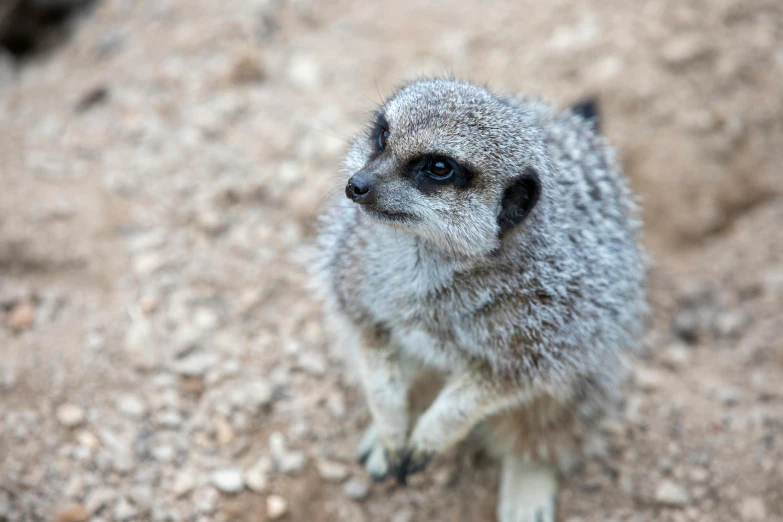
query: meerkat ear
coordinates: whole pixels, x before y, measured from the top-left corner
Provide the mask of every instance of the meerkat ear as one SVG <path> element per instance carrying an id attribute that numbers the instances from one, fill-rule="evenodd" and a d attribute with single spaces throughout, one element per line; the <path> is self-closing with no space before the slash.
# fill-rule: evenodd
<path id="1" fill-rule="evenodd" d="M 596 133 L 601 131 L 601 120 L 598 99 L 595 97 L 589 97 L 572 106 L 570 111 L 581 117 L 590 123 Z"/>
<path id="2" fill-rule="evenodd" d="M 504 191 L 501 203 L 501 210 L 498 217 L 498 222 L 501 234 L 521 223 L 528 215 L 538 201 L 540 194 L 540 181 L 537 172 L 532 167 L 527 167 L 524 173 L 513 181 Z"/>

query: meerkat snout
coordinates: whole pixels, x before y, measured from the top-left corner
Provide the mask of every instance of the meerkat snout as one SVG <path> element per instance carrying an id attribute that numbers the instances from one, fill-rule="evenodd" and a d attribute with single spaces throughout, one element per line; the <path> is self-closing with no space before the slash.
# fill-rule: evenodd
<path id="1" fill-rule="evenodd" d="M 362 170 L 352 176 L 347 183 L 345 191 L 347 197 L 356 203 L 363 204 L 370 204 L 374 191 L 373 192 L 374 177 L 372 173 Z"/>

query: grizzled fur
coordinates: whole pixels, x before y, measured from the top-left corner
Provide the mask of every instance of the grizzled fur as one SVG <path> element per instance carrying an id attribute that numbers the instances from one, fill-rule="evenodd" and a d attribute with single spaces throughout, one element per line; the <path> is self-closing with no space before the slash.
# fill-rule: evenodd
<path id="1" fill-rule="evenodd" d="M 378 122 L 354 141 L 345 161 L 346 178 L 359 171 L 372 171 L 376 181 L 373 208 L 342 199 L 327 212 L 320 235 L 321 252 L 317 269 L 333 318 L 344 322 L 348 341 L 356 344 L 379 443 L 384 447 L 388 470 L 403 475 L 425 465 L 427 459 L 471 432 L 484 432 L 497 453 L 522 455 L 522 461 L 562 464 L 581 443 L 617 391 L 623 353 L 635 348 L 645 312 L 643 259 L 638 246 L 636 208 L 624 178 L 603 139 L 596 134 L 592 123 L 572 112 L 558 114 L 542 103 L 518 96 L 498 96 L 479 86 L 446 79 L 417 81 L 402 88 L 378 109 Z M 386 387 L 411 387 L 414 372 L 434 371 L 447 382 L 441 395 L 452 394 L 453 404 L 441 396 L 418 423 L 387 404 L 400 403 Z M 420 157 L 452 157 L 460 166 L 460 179 L 440 185 L 411 173 Z M 501 520 L 526 520 L 518 507 L 499 507 Z M 504 464 L 504 487 L 512 488 L 515 470 L 524 464 Z M 386 146 L 379 151 L 376 137 L 380 127 L 389 130 Z"/>

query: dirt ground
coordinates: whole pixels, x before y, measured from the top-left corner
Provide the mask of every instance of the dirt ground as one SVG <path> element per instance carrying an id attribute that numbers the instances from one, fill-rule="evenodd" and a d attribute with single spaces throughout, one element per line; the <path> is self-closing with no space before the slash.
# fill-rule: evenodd
<path id="1" fill-rule="evenodd" d="M 600 98 L 606 130 L 644 206 L 645 239 L 652 261 L 649 284 L 655 319 L 646 340 L 650 358 L 634 362 L 635 384 L 627 395 L 624 419 L 605 425 L 612 444 L 564 481 L 558 518 L 568 522 L 716 521 L 783 522 L 783 34 L 783 4 L 778 0 L 573 0 L 466 3 L 285 0 L 106 0 L 76 25 L 72 38 L 56 49 L 16 64 L 0 54 L 0 521 L 301 521 L 493 521 L 498 469 L 493 462 L 463 446 L 440 457 L 407 488 L 371 482 L 352 454 L 369 416 L 353 375 L 326 337 L 318 303 L 311 298 L 301 250 L 313 240 L 314 219 L 323 202 L 341 187 L 338 165 L 348 137 L 359 130 L 368 112 L 400 82 L 418 75 L 450 72 L 504 90 L 521 90 L 564 105 L 593 93 Z"/>

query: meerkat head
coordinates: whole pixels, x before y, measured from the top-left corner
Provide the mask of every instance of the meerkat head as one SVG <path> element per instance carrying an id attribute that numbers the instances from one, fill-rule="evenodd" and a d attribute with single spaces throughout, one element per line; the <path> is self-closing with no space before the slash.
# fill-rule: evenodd
<path id="1" fill-rule="evenodd" d="M 480 87 L 452 80 L 421 80 L 403 87 L 378 109 L 367 133 L 355 140 L 344 165 L 352 175 L 346 186 L 346 194 L 372 221 L 407 230 L 440 248 L 464 256 L 484 255 L 496 249 L 505 235 L 522 223 L 537 203 L 541 189 L 540 169 L 546 164 L 540 128 L 536 125 L 533 113 L 518 103 L 500 98 Z"/>

